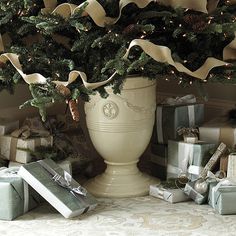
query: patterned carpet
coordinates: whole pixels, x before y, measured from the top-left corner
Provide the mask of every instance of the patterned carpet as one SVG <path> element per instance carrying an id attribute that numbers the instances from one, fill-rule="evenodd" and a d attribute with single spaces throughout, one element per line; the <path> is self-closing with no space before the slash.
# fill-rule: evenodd
<path id="1" fill-rule="evenodd" d="M 197 205 L 191 202 L 172 204 L 149 196 L 144 197 L 121 199 L 99 199 L 99 206 L 93 211 L 81 216 L 69 220 L 65 219 L 46 203 L 12 222 L 4 221 L 0 221 L 0 235 L 3 236 L 37 236 L 114 236 L 190 236 L 211 236 L 215 235 L 228 236 L 236 236 L 236 215 L 228 216 L 222 216 L 218 214 L 208 205 Z"/>

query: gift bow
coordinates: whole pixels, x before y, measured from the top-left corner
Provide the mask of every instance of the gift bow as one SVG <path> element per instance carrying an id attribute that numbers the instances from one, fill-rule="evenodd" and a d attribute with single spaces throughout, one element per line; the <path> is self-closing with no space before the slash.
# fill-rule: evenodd
<path id="1" fill-rule="evenodd" d="M 191 104 L 196 103 L 196 98 L 193 94 L 189 94 L 181 97 L 171 98 L 173 97 L 166 98 L 163 104 L 172 105 L 188 104 Z"/>
<path id="2" fill-rule="evenodd" d="M 19 138 L 26 139 L 33 137 L 46 137 L 50 136 L 50 135 L 49 131 L 45 130 L 31 128 L 30 126 L 26 125 L 23 126 L 19 129 L 16 130 L 11 133 L 11 136 L 15 138 Z"/>
<path id="3" fill-rule="evenodd" d="M 70 174 L 65 171 L 63 171 L 64 175 L 64 177 L 57 172 L 45 162 L 43 160 L 37 162 L 48 172 L 53 176 L 52 179 L 60 186 L 67 189 L 73 196 L 77 198 L 77 195 L 87 196 L 87 190 L 80 185 L 76 182 L 75 182 Z"/>
<path id="4" fill-rule="evenodd" d="M 71 184 L 72 176 L 68 173 L 65 170 L 64 173 L 64 177 L 58 174 L 56 174 L 53 176 L 53 180 L 59 185 L 62 187 L 66 188 L 68 190 L 76 197 L 75 193 L 76 194 L 77 194 L 85 196 L 87 195 L 87 190 L 81 186 L 79 185 L 75 187 L 74 188 Z"/>

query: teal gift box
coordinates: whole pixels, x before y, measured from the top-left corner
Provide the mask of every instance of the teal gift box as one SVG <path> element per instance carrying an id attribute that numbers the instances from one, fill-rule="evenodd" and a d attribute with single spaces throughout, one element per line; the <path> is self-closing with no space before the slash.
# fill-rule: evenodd
<path id="1" fill-rule="evenodd" d="M 236 180 L 230 179 L 225 179 L 218 183 L 214 183 L 210 185 L 208 200 L 208 204 L 212 206 L 219 214 L 224 215 L 236 214 L 236 203 L 235 205 L 236 197 Z"/>
<path id="2" fill-rule="evenodd" d="M 165 104 L 157 106 L 156 115 L 156 134 L 152 135 L 156 138 L 156 143 L 163 144 L 167 144 L 169 140 L 180 140 L 182 137 L 177 134 L 177 129 L 181 127 L 198 127 L 203 123 L 204 119 L 204 104 L 195 103 L 193 104 L 187 104 L 169 105 Z"/>
<path id="3" fill-rule="evenodd" d="M 163 144 L 152 144 L 151 147 L 151 151 L 149 161 L 150 159 L 150 164 L 151 174 L 156 177 L 160 178 L 162 180 L 166 180 L 167 176 L 167 156 L 168 149 L 167 145 Z"/>
<path id="4" fill-rule="evenodd" d="M 32 187 L 46 200 L 57 210 L 66 218 L 74 217 L 91 210 L 95 208 L 97 204 L 96 199 L 90 194 L 78 183 L 72 178 L 70 174 L 65 171 L 58 165 L 50 159 L 47 159 L 23 165 L 19 171 L 19 175 Z"/>
<path id="5" fill-rule="evenodd" d="M 0 171 L 0 193 L 1 191 L 0 200 L 0 220 L 12 220 L 22 215 L 28 211 L 34 208 L 38 205 L 40 200 L 40 196 L 30 187 L 28 185 L 17 173 L 19 168 L 5 168 Z"/>
<path id="6" fill-rule="evenodd" d="M 167 174 L 167 178 L 176 178 L 181 174 L 186 174 L 189 178 L 192 181 L 197 179 L 202 169 L 211 157 L 210 150 L 215 149 L 217 144 L 213 144 L 199 141 L 200 142 L 194 143 L 188 143 L 181 141 L 175 141 L 169 140 L 168 143 L 168 157 Z"/>

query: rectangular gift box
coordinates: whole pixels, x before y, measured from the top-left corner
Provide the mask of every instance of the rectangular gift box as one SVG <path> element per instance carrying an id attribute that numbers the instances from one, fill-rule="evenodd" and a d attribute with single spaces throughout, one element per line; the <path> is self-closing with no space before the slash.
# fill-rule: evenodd
<path id="1" fill-rule="evenodd" d="M 53 138 L 52 136 L 44 137 L 31 138 L 25 139 L 17 138 L 6 135 L 2 136 L 0 136 L 0 151 L 2 156 L 9 160 L 21 163 L 27 163 L 31 161 L 31 157 L 30 153 L 24 150 L 20 150 L 20 149 L 24 149 L 35 150 L 35 147 L 40 146 L 52 146 L 53 142 Z"/>
<path id="2" fill-rule="evenodd" d="M 17 120 L 13 121 L 15 120 L 11 120 L 6 118 L 0 118 L 0 135 L 3 135 L 8 134 L 17 129 L 19 129 L 19 121 Z"/>
<path id="3" fill-rule="evenodd" d="M 183 190 L 176 188 L 177 189 L 163 187 L 161 184 L 158 184 L 154 185 L 150 185 L 149 193 L 150 195 L 164 200 L 168 202 L 173 203 L 184 202 L 190 200 L 190 199 L 183 191 Z"/>
<path id="4" fill-rule="evenodd" d="M 74 217 L 93 209 L 96 207 L 97 203 L 96 199 L 92 195 L 88 193 L 85 195 L 75 193 L 76 189 L 77 191 L 81 190 L 83 194 L 87 191 L 79 185 L 72 177 L 61 168 L 53 161 L 50 159 L 46 159 L 35 162 L 23 165 L 19 171 L 19 175 L 31 186 L 46 200 L 57 210 L 66 218 Z"/>
<path id="5" fill-rule="evenodd" d="M 162 180 L 166 180 L 167 174 L 167 155 L 168 149 L 167 145 L 161 144 L 152 144 L 151 147 L 151 151 L 149 155 L 151 174 L 156 177 L 160 178 Z"/>
<path id="6" fill-rule="evenodd" d="M 234 146 L 236 143 L 236 126 L 234 126 L 228 121 L 224 119 L 226 118 L 217 118 L 213 120 L 212 120 L 200 127 L 199 126 L 199 130 L 200 140 L 206 141 L 207 142 L 219 144 L 221 142 L 225 143 L 228 147 L 234 147 Z"/>
<path id="7" fill-rule="evenodd" d="M 236 178 L 236 153 L 231 153 L 228 157 L 227 173 L 227 177 L 230 178 Z"/>
<path id="8" fill-rule="evenodd" d="M 5 168 L 0 171 L 0 193 L 1 191 L 0 200 L 0 220 L 12 220 L 22 215 L 28 211 L 34 208 L 39 204 L 40 200 L 40 196 L 17 174 L 18 168 Z"/>
<path id="9" fill-rule="evenodd" d="M 71 162 L 66 160 L 62 161 L 61 161 L 57 163 L 60 167 L 71 175 L 72 175 L 72 169 Z M 8 168 L 15 167 L 20 167 L 25 164 L 21 163 L 10 161 L 8 165 Z"/>
<path id="10" fill-rule="evenodd" d="M 211 157 L 210 150 L 215 149 L 217 144 L 213 144 L 200 141 L 196 143 L 188 143 L 181 141 L 175 141 L 169 140 L 168 143 L 168 157 L 167 174 L 167 178 L 176 178 L 181 174 L 187 174 L 190 180 L 194 180 L 197 179 L 202 169 Z"/>
<path id="11" fill-rule="evenodd" d="M 164 144 L 168 144 L 168 140 L 180 140 L 182 137 L 178 135 L 177 130 L 178 128 L 183 127 L 197 127 L 199 126 L 203 123 L 204 119 L 204 104 L 195 103 L 195 104 L 168 105 L 159 105 L 157 106 L 156 115 L 156 139 L 157 137 L 156 143 Z"/>
<path id="12" fill-rule="evenodd" d="M 219 214 L 223 215 L 236 214 L 236 206 L 235 202 L 236 198 L 236 182 L 234 178 L 233 183 L 229 183 L 232 181 L 230 180 L 229 180 L 226 179 L 221 181 L 226 183 L 225 184 L 220 182 L 221 183 L 216 184 L 211 186 L 209 192 L 209 205 L 211 205 Z"/>
<path id="13" fill-rule="evenodd" d="M 204 194 L 201 194 L 194 189 L 194 186 L 196 182 L 196 179 L 195 181 L 189 182 L 185 185 L 184 191 L 186 195 L 187 195 L 198 204 L 203 204 L 207 201 L 208 193 L 208 192 Z"/>

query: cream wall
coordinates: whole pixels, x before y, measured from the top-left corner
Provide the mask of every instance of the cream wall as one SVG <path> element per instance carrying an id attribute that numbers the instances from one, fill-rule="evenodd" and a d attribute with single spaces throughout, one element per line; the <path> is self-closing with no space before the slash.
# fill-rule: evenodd
<path id="1" fill-rule="evenodd" d="M 19 109 L 19 106 L 31 97 L 29 90 L 27 85 L 17 85 L 15 89 L 15 91 L 13 95 L 10 94 L 6 91 L 2 91 L 0 94 L 0 117 L 8 117 L 22 120 L 26 117 L 31 117 L 39 114 L 37 109 L 32 107 L 21 109 Z M 65 110 L 65 105 L 62 106 L 58 104 L 48 109 L 48 113 L 51 114 L 59 112 L 63 112 L 64 108 Z"/>

